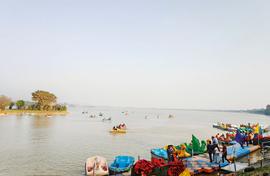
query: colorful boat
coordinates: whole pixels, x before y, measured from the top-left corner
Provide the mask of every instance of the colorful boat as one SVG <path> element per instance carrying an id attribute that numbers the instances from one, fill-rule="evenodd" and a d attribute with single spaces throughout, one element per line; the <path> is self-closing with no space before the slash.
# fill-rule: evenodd
<path id="1" fill-rule="evenodd" d="M 158 149 L 152 149 L 151 152 L 151 157 L 154 158 L 168 160 L 168 158 L 167 151 L 165 149 L 161 148 L 156 148 Z"/>
<path id="2" fill-rule="evenodd" d="M 130 156 L 117 156 L 114 161 L 110 166 L 109 168 L 110 172 L 110 173 L 115 174 L 127 172 L 129 172 L 133 165 L 135 160 L 134 157 Z"/>
<path id="3" fill-rule="evenodd" d="M 173 147 L 175 152 L 178 158 L 184 158 L 192 156 L 186 151 L 186 147 L 185 144 L 180 144 L 182 145 L 174 146 Z M 167 151 L 168 145 L 163 148 Z"/>
<path id="4" fill-rule="evenodd" d="M 228 158 L 230 160 L 231 160 L 235 157 L 236 159 L 239 158 L 243 157 L 261 148 L 259 147 L 261 146 L 255 145 L 245 146 L 242 148 L 238 143 L 232 146 L 230 146 L 227 148 Z"/>
<path id="5" fill-rule="evenodd" d="M 213 128 L 216 128 L 221 130 L 228 131 L 232 132 L 237 130 L 238 126 L 237 125 L 227 124 L 219 122 L 218 123 L 214 123 L 213 126 Z"/>
<path id="6" fill-rule="evenodd" d="M 206 142 L 203 140 L 200 141 L 196 136 L 192 135 L 192 144 L 189 144 L 185 143 L 186 149 L 186 150 L 189 154 L 194 155 L 202 154 L 206 152 Z"/>
<path id="7" fill-rule="evenodd" d="M 100 176 L 109 175 L 108 165 L 106 159 L 100 156 L 95 156 L 90 158 L 89 157 L 86 161 L 85 166 L 85 174 L 88 176 Z"/>
<path id="8" fill-rule="evenodd" d="M 178 157 L 181 158 L 186 158 L 192 156 L 187 152 L 186 151 L 186 147 L 183 143 L 180 147 L 180 149 L 176 151 Z"/>

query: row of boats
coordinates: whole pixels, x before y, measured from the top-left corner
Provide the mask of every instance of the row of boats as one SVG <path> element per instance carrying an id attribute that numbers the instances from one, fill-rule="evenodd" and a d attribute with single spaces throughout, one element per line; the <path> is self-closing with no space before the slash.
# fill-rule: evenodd
<path id="1" fill-rule="evenodd" d="M 132 171 L 139 173 L 143 170 L 149 170 L 154 171 L 156 167 L 162 168 L 169 167 L 179 167 L 186 168 L 181 161 L 177 162 L 174 164 L 168 162 L 167 153 L 168 145 L 161 149 L 155 149 L 151 150 L 152 157 L 151 161 L 139 160 L 135 163 L 135 158 L 131 156 L 127 156 L 123 155 L 115 157 L 114 161 L 108 165 L 106 158 L 99 156 L 94 156 L 86 160 L 85 167 L 85 172 L 87 176 L 92 176 L 113 175 L 117 175 L 121 174 L 125 175 L 131 175 Z M 205 152 L 206 148 L 204 144 L 202 145 L 197 143 L 202 143 L 193 135 L 193 147 L 189 144 L 185 144 L 174 147 L 177 152 L 179 158 L 187 158 L 192 156 L 192 152 L 199 154 Z M 185 174 L 190 173 L 186 170 L 182 170 L 181 173 Z M 194 147 L 198 150 L 193 150 Z M 150 168 L 144 168 L 152 166 Z M 137 175 L 133 173 L 132 175 Z M 124 124 L 119 125 L 123 126 Z M 161 172 L 165 172 L 164 170 Z"/>
<path id="2" fill-rule="evenodd" d="M 219 134 L 221 133 L 216 134 L 216 138 L 221 142 L 228 144 L 232 144 L 235 143 L 235 139 L 237 132 L 238 131 L 246 135 L 247 140 L 251 141 L 251 143 L 256 144 L 258 143 L 258 140 L 262 142 L 265 142 L 270 140 L 270 135 L 268 135 L 266 134 L 270 131 L 270 127 L 264 127 L 258 124 L 251 124 L 245 125 L 243 124 L 239 125 L 235 125 L 223 123 L 220 122 L 212 125 L 214 126 L 213 127 L 227 132 L 224 134 Z"/>
<path id="3" fill-rule="evenodd" d="M 168 145 L 161 148 L 156 148 L 151 150 L 151 161 L 143 160 L 138 160 L 136 163 L 134 157 L 125 155 L 116 156 L 112 163 L 108 164 L 106 158 L 99 156 L 94 156 L 86 160 L 85 167 L 85 171 L 86 175 L 90 176 L 107 175 L 115 175 L 124 174 L 131 175 L 131 172 L 135 171 L 139 176 L 142 173 L 146 175 L 154 175 L 152 174 L 146 174 L 144 173 L 149 173 L 158 172 L 162 175 L 168 175 L 170 167 L 174 168 L 170 172 L 176 168 L 178 168 L 177 175 L 181 176 L 184 174 L 186 175 L 202 173 L 211 173 L 222 167 L 226 166 L 230 163 L 226 162 L 217 164 L 218 163 L 210 163 L 207 158 L 203 158 L 200 156 L 205 156 L 204 154 L 206 151 L 206 141 L 202 140 L 199 140 L 196 136 L 192 135 L 191 143 L 184 143 L 179 145 L 173 146 L 173 148 L 178 157 L 177 163 L 172 163 L 168 162 Z M 239 130 L 248 131 L 256 134 L 259 130 L 259 124 L 249 125 L 251 124 L 238 126 L 234 125 L 226 125 L 228 124 L 222 126 L 231 130 L 226 130 L 228 135 L 229 136 L 224 137 L 224 135 L 216 135 L 220 143 L 224 142 L 223 138 L 230 138 L 231 140 L 227 144 L 229 145 L 227 149 L 228 153 L 229 159 L 238 158 L 246 155 L 260 148 L 259 141 L 266 139 L 270 142 L 270 136 L 257 135 L 257 139 L 258 143 L 251 146 L 240 147 L 238 143 L 234 141 L 235 135 L 234 127 L 238 133 Z M 109 132 L 114 133 L 125 133 L 127 129 L 126 125 L 122 123 L 115 127 Z M 167 170 L 162 173 L 160 168 L 164 167 L 166 166 Z M 132 175 L 137 175 L 133 173 Z M 169 145 L 170 147 L 173 145 Z"/>
<path id="4" fill-rule="evenodd" d="M 259 123 L 255 124 L 250 124 L 250 123 L 246 125 L 247 124 L 243 124 L 237 125 L 228 123 L 218 122 L 213 124 L 213 128 L 215 128 L 225 131 L 234 132 L 238 130 L 240 130 L 244 132 L 252 132 L 255 128 L 259 126 L 262 129 L 259 129 L 262 133 L 270 131 L 270 126 L 266 127 L 264 127 L 258 124 Z"/>
<path id="5" fill-rule="evenodd" d="M 107 160 L 103 157 L 99 156 L 96 156 L 89 158 L 86 160 L 85 167 L 85 172 L 87 176 L 99 176 L 110 175 L 114 175 L 122 173 L 129 172 L 135 161 L 134 157 L 130 156 L 119 156 L 115 157 L 114 161 L 109 165 L 108 166 Z"/>

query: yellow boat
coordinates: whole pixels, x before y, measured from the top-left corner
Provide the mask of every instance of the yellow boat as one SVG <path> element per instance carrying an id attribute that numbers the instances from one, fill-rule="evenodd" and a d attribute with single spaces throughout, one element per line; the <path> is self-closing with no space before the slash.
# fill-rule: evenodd
<path id="1" fill-rule="evenodd" d="M 110 130 L 110 133 L 115 133 L 113 134 L 120 133 L 126 133 L 126 130 L 122 129 L 117 129 L 115 130 Z"/>
<path id="2" fill-rule="evenodd" d="M 186 146 L 182 144 L 181 147 L 181 149 L 176 151 L 178 156 L 178 157 L 182 158 L 186 158 L 192 156 L 190 154 L 186 152 Z"/>
<path id="3" fill-rule="evenodd" d="M 192 156 L 190 154 L 186 152 L 186 147 L 183 143 L 180 147 L 180 150 L 179 150 L 174 146 L 173 145 L 174 150 L 178 157 L 182 158 L 186 158 Z M 163 148 L 166 150 L 167 150 L 168 146 L 168 145 Z"/>

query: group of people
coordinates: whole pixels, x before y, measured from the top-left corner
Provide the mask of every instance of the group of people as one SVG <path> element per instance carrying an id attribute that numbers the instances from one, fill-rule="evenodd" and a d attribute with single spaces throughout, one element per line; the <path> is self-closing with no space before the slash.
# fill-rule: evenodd
<path id="1" fill-rule="evenodd" d="M 126 124 L 124 123 L 119 124 L 118 126 L 114 126 L 113 129 L 113 130 L 122 129 L 120 130 L 125 130 L 126 128 Z"/>
<path id="2" fill-rule="evenodd" d="M 221 159 L 223 164 L 225 161 L 225 160 L 230 163 L 230 162 L 227 157 L 227 147 L 224 142 L 223 144 L 222 142 L 222 146 L 221 149 L 220 149 L 217 137 L 213 136 L 212 136 L 211 140 L 207 140 L 207 151 L 209 155 L 209 158 L 210 162 L 219 163 L 221 162 L 220 160 L 220 156 L 221 154 Z"/>
<path id="3" fill-rule="evenodd" d="M 253 144 L 253 142 L 254 134 L 251 132 L 248 133 L 248 132 L 243 133 L 245 132 L 241 133 L 242 139 L 243 140 L 239 140 L 239 143 L 243 149 L 245 144 L 247 145 L 245 146 L 249 146 L 249 144 Z"/>
<path id="4" fill-rule="evenodd" d="M 219 132 L 216 136 L 216 137 L 218 140 L 219 141 L 227 143 L 229 143 L 233 140 L 231 139 L 235 137 L 235 134 L 229 133 L 224 134 L 226 135 L 222 134 L 219 134 Z"/>

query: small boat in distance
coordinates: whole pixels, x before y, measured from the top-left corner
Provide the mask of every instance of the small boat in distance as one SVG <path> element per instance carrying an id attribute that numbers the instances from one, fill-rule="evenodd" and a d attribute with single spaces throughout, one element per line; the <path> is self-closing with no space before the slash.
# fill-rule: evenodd
<path id="1" fill-rule="evenodd" d="M 97 115 L 92 115 L 92 114 L 88 117 L 93 118 L 97 117 L 95 116 Z"/>
<path id="2" fill-rule="evenodd" d="M 174 118 L 174 115 L 170 114 L 169 114 L 168 118 Z"/>
<path id="3" fill-rule="evenodd" d="M 127 129 L 126 125 L 123 123 L 119 124 L 118 126 L 114 126 L 110 132 L 111 133 L 126 133 L 126 129 Z"/>
<path id="4" fill-rule="evenodd" d="M 87 159 L 85 165 L 85 174 L 88 176 L 100 176 L 109 175 L 108 165 L 106 159 L 104 157 L 98 156 L 94 156 L 92 157 Z"/>
<path id="5" fill-rule="evenodd" d="M 113 119 L 110 117 L 108 118 L 103 118 L 102 120 L 103 122 L 107 121 L 111 121 Z"/>
<path id="6" fill-rule="evenodd" d="M 110 130 L 110 133 L 116 134 L 119 133 L 126 133 L 126 130 L 122 129 L 114 129 Z"/>

